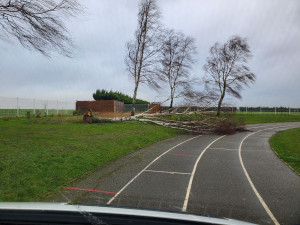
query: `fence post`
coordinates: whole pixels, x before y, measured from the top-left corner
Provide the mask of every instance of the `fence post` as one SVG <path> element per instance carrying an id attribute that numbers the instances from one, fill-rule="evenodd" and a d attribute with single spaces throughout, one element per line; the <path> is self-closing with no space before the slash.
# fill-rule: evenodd
<path id="1" fill-rule="evenodd" d="M 246 115 L 247 113 L 247 105 L 246 107 Z"/>
<path id="2" fill-rule="evenodd" d="M 290 106 L 289 108 L 289 116 L 290 114 Z"/>
<path id="3" fill-rule="evenodd" d="M 19 98 L 17 96 L 17 117 L 19 117 Z"/>
<path id="4" fill-rule="evenodd" d="M 275 108 L 275 116 L 276 114 L 276 106 Z"/>

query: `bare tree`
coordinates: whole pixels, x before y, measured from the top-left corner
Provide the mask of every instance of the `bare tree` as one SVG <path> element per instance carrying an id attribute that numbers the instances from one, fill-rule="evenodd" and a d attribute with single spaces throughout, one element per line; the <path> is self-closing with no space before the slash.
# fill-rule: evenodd
<path id="1" fill-rule="evenodd" d="M 218 97 L 217 116 L 220 116 L 221 106 L 226 93 L 227 93 L 237 98 L 241 98 L 240 92 L 243 88 L 244 85 L 248 86 L 249 84 L 254 82 L 256 78 L 254 74 L 250 71 L 246 64 L 251 55 L 247 41 L 238 36 L 234 36 L 224 44 L 215 43 L 215 45 L 210 48 L 210 54 L 204 67 L 205 74 L 204 80 L 207 87 L 214 91 L 214 92 Z"/>
<path id="2" fill-rule="evenodd" d="M 30 50 L 36 50 L 46 56 L 50 57 L 50 52 L 57 52 L 65 56 L 70 57 L 71 51 L 74 46 L 66 28 L 64 24 L 63 19 L 74 16 L 81 11 L 80 5 L 78 4 L 77 0 L 29 0 L 0 0 L 0 38 L 5 40 L 13 36 L 22 44 L 22 46 Z"/>
<path id="3" fill-rule="evenodd" d="M 138 88 L 140 83 L 146 83 L 153 87 L 158 87 L 159 85 L 154 78 L 155 74 L 155 65 L 157 61 L 157 56 L 159 41 L 160 28 L 159 24 L 160 12 L 155 0 L 144 0 L 139 4 L 138 21 L 138 26 L 135 35 L 134 40 L 127 43 L 127 54 L 125 60 L 126 65 L 130 75 L 134 80 L 135 84 L 133 96 L 132 106 L 132 110 L 131 115 L 134 116 L 135 114 L 135 106 Z"/>
<path id="4" fill-rule="evenodd" d="M 170 90 L 170 108 L 174 107 L 173 106 L 173 101 L 175 97 L 181 96 L 182 93 L 191 88 L 192 81 L 190 78 L 189 72 L 194 61 L 194 56 L 196 53 L 196 49 L 194 39 L 179 32 L 174 32 L 174 30 L 166 30 L 160 52 L 160 71 L 161 78 L 164 82 L 168 83 Z M 177 96 L 176 93 L 180 94 Z"/>

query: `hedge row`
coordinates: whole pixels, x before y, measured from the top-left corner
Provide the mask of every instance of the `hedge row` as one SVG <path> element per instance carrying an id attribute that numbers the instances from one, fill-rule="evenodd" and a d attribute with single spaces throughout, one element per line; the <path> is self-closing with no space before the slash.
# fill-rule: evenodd
<path id="1" fill-rule="evenodd" d="M 117 100 L 123 102 L 125 103 L 123 104 L 130 104 L 132 103 L 132 99 L 131 97 L 120 92 L 116 92 L 112 91 L 113 90 L 108 91 L 104 89 L 100 90 L 98 89 L 93 95 L 94 100 Z M 149 102 L 140 99 L 136 99 L 136 104 L 149 104 Z"/>

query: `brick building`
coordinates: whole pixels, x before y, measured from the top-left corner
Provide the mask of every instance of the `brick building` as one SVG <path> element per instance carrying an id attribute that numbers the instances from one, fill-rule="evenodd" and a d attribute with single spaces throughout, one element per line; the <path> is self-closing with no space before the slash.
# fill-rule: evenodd
<path id="1" fill-rule="evenodd" d="M 89 110 L 90 109 L 94 112 L 104 112 L 119 113 L 123 113 L 124 111 L 124 103 L 116 100 L 97 100 L 95 101 L 76 101 L 76 110 L 80 110 L 84 113 L 87 113 Z"/>
<path id="2" fill-rule="evenodd" d="M 162 110 L 161 104 L 158 102 L 152 102 L 150 106 L 151 110 L 150 114 L 151 113 L 155 113 L 163 111 Z"/>

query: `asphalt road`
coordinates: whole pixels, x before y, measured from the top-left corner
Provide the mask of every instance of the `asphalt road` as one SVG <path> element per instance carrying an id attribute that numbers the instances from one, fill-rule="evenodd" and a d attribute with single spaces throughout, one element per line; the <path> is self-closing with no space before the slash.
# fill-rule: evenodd
<path id="1" fill-rule="evenodd" d="M 208 135 L 198 136 L 184 135 L 157 143 L 113 162 L 91 174 L 81 181 L 65 188 L 53 201 L 116 205 L 121 206 L 185 212 L 210 216 L 219 218 L 224 217 L 260 224 L 300 224 L 300 177 L 278 158 L 269 146 L 269 138 L 278 131 L 296 127 L 300 127 L 300 123 L 273 123 L 247 126 L 250 131 L 226 136 Z"/>

